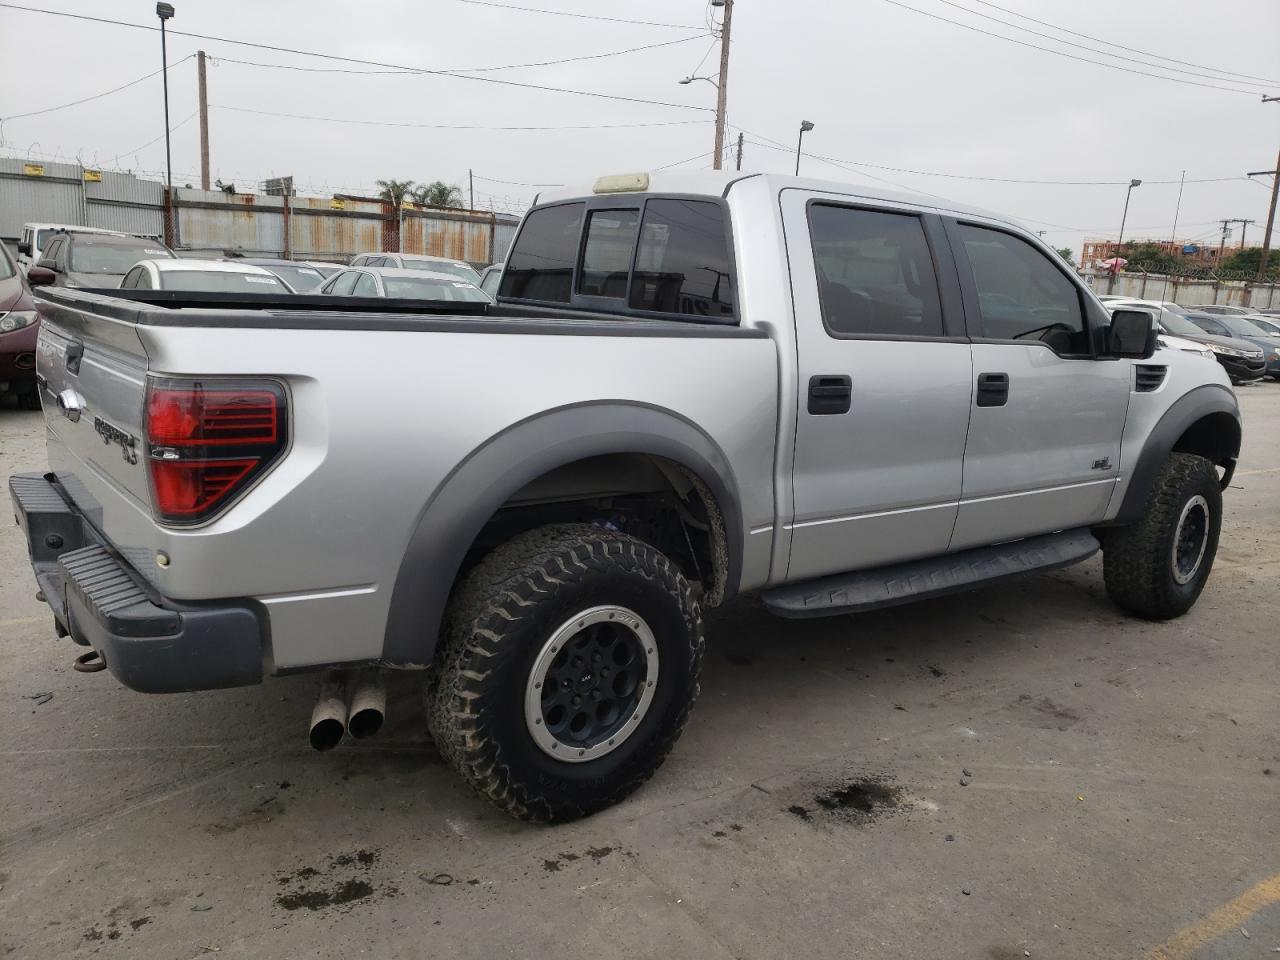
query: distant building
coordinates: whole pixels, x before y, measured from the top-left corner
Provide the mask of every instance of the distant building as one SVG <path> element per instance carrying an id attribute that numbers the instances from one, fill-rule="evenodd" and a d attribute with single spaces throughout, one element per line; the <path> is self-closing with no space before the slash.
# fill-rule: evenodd
<path id="1" fill-rule="evenodd" d="M 1179 241 L 1148 239 L 1125 240 L 1125 245 L 1154 245 L 1166 252 L 1192 262 L 1200 264 L 1215 265 L 1218 261 L 1219 247 L 1185 240 Z M 1080 264 L 1081 268 L 1096 268 L 1101 261 L 1111 259 L 1117 255 L 1117 241 L 1101 239 L 1086 239 L 1083 244 Z"/>

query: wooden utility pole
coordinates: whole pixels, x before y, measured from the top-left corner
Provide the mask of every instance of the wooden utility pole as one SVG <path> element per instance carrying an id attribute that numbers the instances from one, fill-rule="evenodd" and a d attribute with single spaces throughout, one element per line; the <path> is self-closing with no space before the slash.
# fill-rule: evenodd
<path id="1" fill-rule="evenodd" d="M 731 25 L 734 0 L 724 0 L 724 12 L 721 36 L 721 52 L 719 78 L 717 89 L 717 103 L 715 127 L 715 148 L 713 169 L 718 170 L 722 169 L 722 161 L 724 150 L 724 141 L 731 34 Z"/>
<path id="2" fill-rule="evenodd" d="M 474 196 L 474 181 L 473 172 L 470 168 L 468 172 L 469 186 L 469 209 L 473 210 L 475 209 Z"/>
<path id="3" fill-rule="evenodd" d="M 201 50 L 197 54 L 200 139 L 201 179 L 201 188 L 205 191 L 210 190 L 210 165 L 206 68 L 206 53 Z"/>
<path id="4" fill-rule="evenodd" d="M 1218 254 L 1217 263 L 1220 269 L 1224 253 L 1226 240 L 1228 233 L 1228 227 L 1233 221 L 1229 219 L 1221 220 L 1222 228 L 1222 232 Z"/>
<path id="5" fill-rule="evenodd" d="M 738 172 L 741 170 L 742 158 L 743 154 L 744 134 L 740 132 L 737 139 L 736 158 L 736 164 L 735 168 Z"/>
<path id="6" fill-rule="evenodd" d="M 1277 157 L 1276 169 L 1273 176 L 1273 183 L 1268 216 L 1264 233 L 1257 280 L 1262 283 L 1265 279 L 1272 239 L 1277 207 L 1277 199 L 1280 192 L 1280 153 Z"/>
<path id="7" fill-rule="evenodd" d="M 1234 222 L 1240 223 L 1242 228 L 1240 245 L 1239 249 L 1244 249 L 1245 245 L 1245 238 L 1248 225 L 1255 224 L 1257 221 L 1245 219 L 1239 219 Z"/>

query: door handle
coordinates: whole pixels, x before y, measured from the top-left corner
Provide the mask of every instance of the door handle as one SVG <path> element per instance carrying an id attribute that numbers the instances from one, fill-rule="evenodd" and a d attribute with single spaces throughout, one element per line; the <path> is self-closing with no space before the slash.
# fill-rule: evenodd
<path id="1" fill-rule="evenodd" d="M 847 413 L 851 407 L 852 386 L 850 377 L 846 375 L 815 375 L 810 378 L 809 382 L 807 410 L 810 415 L 835 415 Z"/>
<path id="2" fill-rule="evenodd" d="M 977 382 L 977 406 L 982 407 L 1004 406 L 1007 402 L 1009 393 L 1009 376 L 1005 373 L 984 373 L 979 375 Z"/>

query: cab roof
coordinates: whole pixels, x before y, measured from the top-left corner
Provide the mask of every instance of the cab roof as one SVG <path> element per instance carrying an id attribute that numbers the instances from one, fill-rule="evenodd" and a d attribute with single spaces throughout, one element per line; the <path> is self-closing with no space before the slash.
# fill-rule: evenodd
<path id="1" fill-rule="evenodd" d="M 942 197 L 889 188 L 879 185 L 777 174 L 745 173 L 730 171 L 694 171 L 664 170 L 648 172 L 648 189 L 636 193 L 657 193 L 680 194 L 718 198 L 727 196 L 734 185 L 748 181 L 763 182 L 772 194 L 790 188 L 837 194 L 918 207 L 936 211 L 963 214 L 1009 223 L 1017 222 L 1010 217 L 955 202 Z M 596 196 L 625 196 L 629 191 L 595 193 L 596 180 L 541 191 L 535 198 L 535 205 Z"/>

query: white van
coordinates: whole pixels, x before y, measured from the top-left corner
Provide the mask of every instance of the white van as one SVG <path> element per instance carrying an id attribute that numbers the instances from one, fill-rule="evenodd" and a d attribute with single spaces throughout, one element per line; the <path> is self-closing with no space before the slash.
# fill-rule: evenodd
<path id="1" fill-rule="evenodd" d="M 53 236 L 60 232 L 75 232 L 105 234 L 120 234 L 120 231 L 69 224 L 45 223 L 25 223 L 18 245 L 18 265 L 24 272 L 39 261 Z"/>

